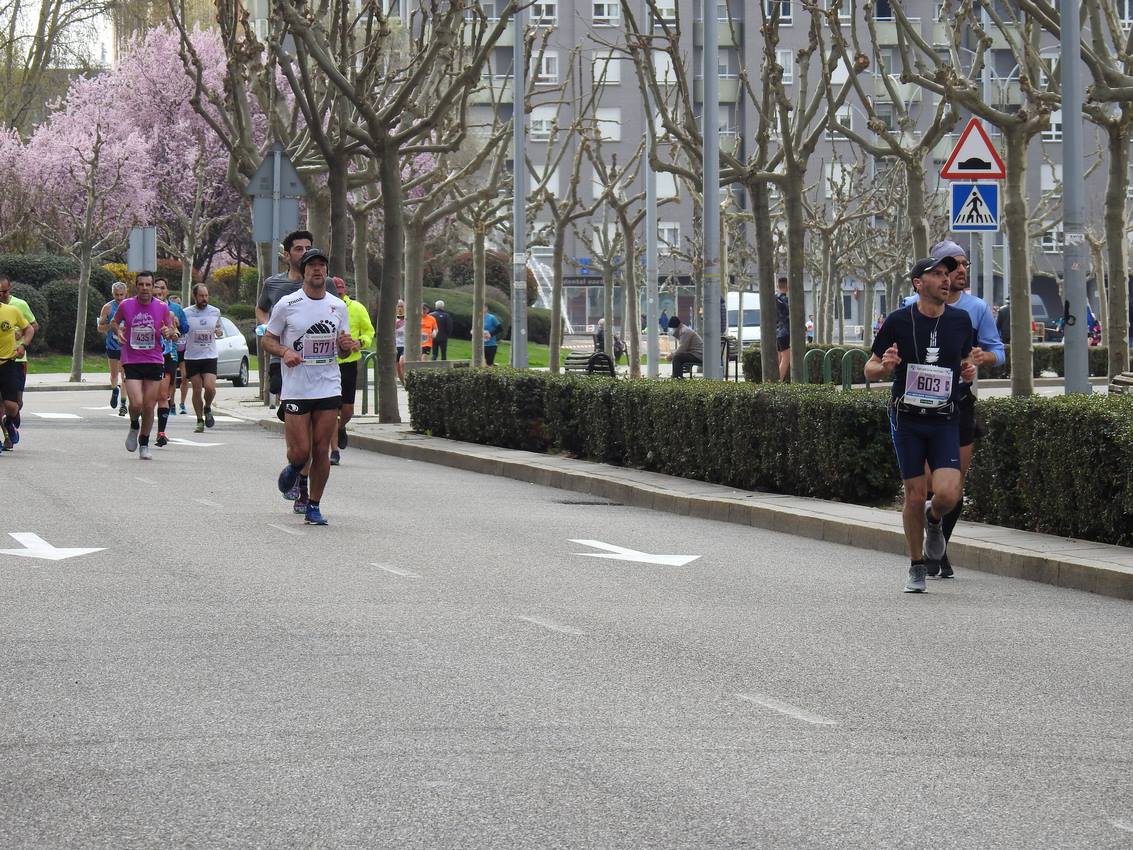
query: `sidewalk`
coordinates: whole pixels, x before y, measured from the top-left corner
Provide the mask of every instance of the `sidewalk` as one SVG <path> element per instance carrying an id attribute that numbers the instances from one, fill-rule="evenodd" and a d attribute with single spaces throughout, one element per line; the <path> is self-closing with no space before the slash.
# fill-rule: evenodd
<path id="1" fill-rule="evenodd" d="M 582 493 L 624 504 L 690 516 L 759 527 L 904 556 L 905 548 L 900 512 L 792 496 L 747 491 L 635 469 L 610 466 L 572 458 L 467 443 L 413 433 L 409 428 L 406 393 L 399 387 L 399 405 L 404 424 L 378 424 L 376 416 L 356 417 L 349 427 L 351 447 Z M 961 521 L 948 551 L 960 570 L 969 569 L 1133 600 L 1133 549 Z M 237 404 L 230 399 L 224 403 L 225 413 L 253 422 L 270 431 L 282 433 L 282 422 L 254 398 Z"/>

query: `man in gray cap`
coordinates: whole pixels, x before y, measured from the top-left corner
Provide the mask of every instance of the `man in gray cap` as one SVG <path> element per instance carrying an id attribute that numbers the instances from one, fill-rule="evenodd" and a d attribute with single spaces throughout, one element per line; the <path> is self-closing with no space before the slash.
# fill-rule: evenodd
<path id="1" fill-rule="evenodd" d="M 932 249 L 931 256 L 938 259 L 950 256 L 957 265 L 950 273 L 950 293 L 947 303 L 968 313 L 974 330 L 973 347 L 970 358 L 975 365 L 989 367 L 1001 365 L 1005 362 L 1005 349 L 996 326 L 995 316 L 986 302 L 968 292 L 969 264 L 965 250 L 954 241 L 945 240 L 938 243 Z M 976 394 L 974 384 L 961 383 L 962 393 L 958 402 L 961 472 L 962 483 L 970 467 L 975 441 L 982 435 L 977 424 L 975 408 Z M 939 562 L 929 560 L 926 574 L 946 579 L 954 577 L 954 571 L 946 552 Z M 962 498 L 944 519 L 943 528 L 946 541 L 950 539 L 962 512 Z M 905 303 L 913 303 L 920 296 L 914 295 Z"/>
<path id="2" fill-rule="evenodd" d="M 903 524 L 910 558 L 906 593 L 924 593 L 927 560 L 940 561 L 946 550 L 941 521 L 958 503 L 962 487 L 959 454 L 958 409 L 961 380 L 971 381 L 976 371 L 968 359 L 972 348 L 972 326 L 968 314 L 945 303 L 950 294 L 950 275 L 958 265 L 951 257 L 919 259 L 908 273 L 914 287 L 922 296 L 918 302 L 890 313 L 876 335 L 864 372 L 868 381 L 893 380 L 889 414 L 890 433 L 904 486 Z"/>

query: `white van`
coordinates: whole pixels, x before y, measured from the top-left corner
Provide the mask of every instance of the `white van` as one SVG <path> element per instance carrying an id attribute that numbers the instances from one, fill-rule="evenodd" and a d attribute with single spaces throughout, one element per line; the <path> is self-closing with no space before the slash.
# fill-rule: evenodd
<path id="1" fill-rule="evenodd" d="M 729 291 L 727 295 L 727 326 L 726 335 L 740 339 L 740 318 L 741 298 L 743 315 L 742 328 L 742 338 L 744 346 L 760 341 L 760 296 L 758 292 L 744 291 Z"/>

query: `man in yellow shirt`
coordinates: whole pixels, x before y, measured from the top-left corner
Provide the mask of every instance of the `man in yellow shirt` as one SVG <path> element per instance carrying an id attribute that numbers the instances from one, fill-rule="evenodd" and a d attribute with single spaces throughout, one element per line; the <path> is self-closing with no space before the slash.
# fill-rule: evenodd
<path id="1" fill-rule="evenodd" d="M 4 432 L 4 446 L 13 446 L 19 442 L 20 402 L 24 381 L 24 363 L 20 358 L 26 358 L 26 352 L 35 331 L 34 327 L 25 317 L 23 312 L 11 303 L 11 281 L 5 276 L 0 276 L 0 402 L 2 402 L 4 418 L 0 425 Z"/>
<path id="2" fill-rule="evenodd" d="M 358 375 L 362 354 L 361 350 L 357 350 L 344 357 L 338 358 L 341 375 L 341 396 L 342 404 L 339 410 L 337 438 L 337 448 L 332 449 L 330 456 L 330 463 L 337 466 L 340 462 L 340 451 L 345 449 L 348 444 L 346 425 L 353 416 Z M 360 344 L 360 349 L 370 349 L 376 332 L 365 306 L 349 297 L 344 279 L 334 276 L 333 281 L 338 297 L 342 299 L 347 307 L 350 336 Z"/>

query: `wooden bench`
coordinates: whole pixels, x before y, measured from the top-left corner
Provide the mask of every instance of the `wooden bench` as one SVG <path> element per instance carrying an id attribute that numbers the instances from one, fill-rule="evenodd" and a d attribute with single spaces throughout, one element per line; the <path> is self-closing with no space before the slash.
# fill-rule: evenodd
<path id="1" fill-rule="evenodd" d="M 616 377 L 616 372 L 612 362 L 603 352 L 572 352 L 567 358 L 563 365 L 564 372 L 569 373 L 573 372 L 577 373 L 594 374 Z"/>

